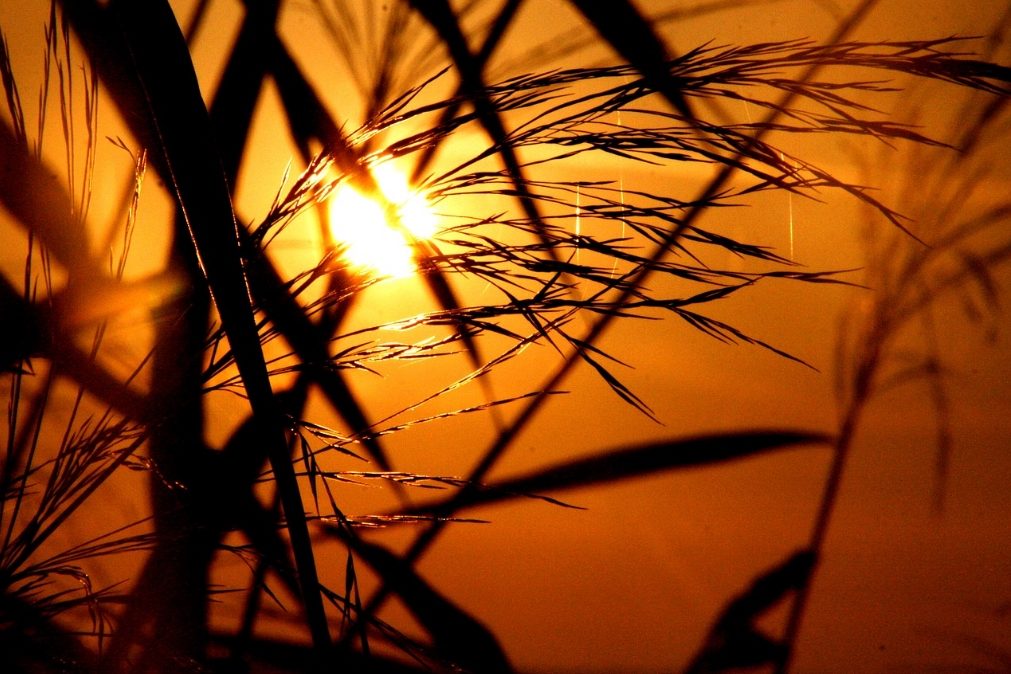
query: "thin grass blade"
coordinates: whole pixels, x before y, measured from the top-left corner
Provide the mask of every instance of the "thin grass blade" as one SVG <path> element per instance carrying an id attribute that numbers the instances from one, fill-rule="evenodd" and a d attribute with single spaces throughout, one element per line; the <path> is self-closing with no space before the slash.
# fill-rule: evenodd
<path id="1" fill-rule="evenodd" d="M 430 513 L 439 516 L 447 516 L 464 508 L 501 502 L 546 492 L 609 484 L 624 480 L 644 477 L 668 471 L 712 466 L 803 445 L 827 445 L 832 439 L 823 434 L 788 431 L 751 431 L 738 433 L 722 434 L 618 448 L 590 457 L 539 470 L 527 475 L 483 486 L 472 483 L 446 501 L 405 510 L 402 514 Z"/>
<path id="2" fill-rule="evenodd" d="M 464 671 L 483 672 L 490 674 L 512 672 L 511 667 L 495 636 L 483 625 L 441 594 L 419 575 L 411 565 L 381 546 L 357 539 L 349 542 L 356 554 L 380 574 L 391 589 L 396 592 L 414 616 L 431 635 L 437 652 L 456 667 L 461 667 Z"/>

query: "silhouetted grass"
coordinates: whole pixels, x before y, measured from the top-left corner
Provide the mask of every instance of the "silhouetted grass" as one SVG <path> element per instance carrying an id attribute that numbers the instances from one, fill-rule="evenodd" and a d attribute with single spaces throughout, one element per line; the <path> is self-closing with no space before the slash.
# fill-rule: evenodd
<path id="1" fill-rule="evenodd" d="M 961 39 L 855 42 L 848 37 L 876 3 L 861 2 L 825 44 L 803 40 L 736 46 L 712 43 L 676 53 L 631 3 L 571 0 L 573 7 L 626 64 L 489 75 L 488 65 L 505 43 L 522 1 L 510 0 L 491 11 L 483 34 L 470 35 L 480 3 L 418 2 L 313 7 L 349 66 L 368 113 L 360 125 L 330 109 L 277 32 L 282 2 L 245 2 L 246 13 L 213 95 L 202 96 L 187 41 L 201 39 L 204 2 L 185 31 L 167 2 L 53 2 L 47 31 L 38 130 L 33 138 L 4 42 L 0 65 L 8 112 L 0 124 L 0 198 L 11 219 L 5 226 L 28 244 L 23 266 L 0 275 L 0 363 L 9 380 L 0 510 L 0 662 L 18 671 L 323 671 L 512 671 L 506 643 L 421 575 L 416 564 L 451 523 L 474 522 L 461 512 L 476 505 L 530 497 L 565 506 L 553 493 L 732 461 L 787 447 L 833 447 L 833 464 L 810 541 L 729 603 L 688 669 L 703 672 L 757 666 L 788 668 L 850 443 L 896 334 L 943 296 L 976 285 L 992 305 L 999 290 L 988 271 L 1011 255 L 1007 237 L 998 235 L 981 251 L 967 242 L 1008 222 L 1006 203 L 962 219 L 953 214 L 978 174 L 963 167 L 992 145 L 1011 86 L 1011 73 L 995 51 L 976 58 Z M 648 401 L 615 374 L 626 354 L 605 351 L 600 339 L 613 322 L 672 317 L 721 342 L 748 344 L 807 366 L 803 358 L 708 312 L 713 304 L 776 280 L 804 284 L 863 284 L 874 291 L 875 307 L 839 359 L 841 424 L 832 437 L 803 430 L 737 429 L 699 438 L 670 437 L 641 447 L 604 447 L 593 455 L 490 483 L 488 476 L 577 365 L 587 364 L 619 399 L 653 418 Z M 435 308 L 384 324 L 351 325 L 347 316 L 381 280 L 349 264 L 327 227 L 326 199 L 347 183 L 380 200 L 398 228 L 396 205 L 383 198 L 371 169 L 394 158 L 405 162 L 447 226 L 430 240 L 411 239 L 418 270 Z M 850 270 L 806 270 L 776 250 L 712 229 L 701 217 L 774 190 L 814 199 L 835 191 L 892 225 L 869 240 L 881 249 L 862 278 Z M 938 174 L 944 197 L 919 213 L 785 149 L 789 140 L 821 133 L 951 155 Z M 111 263 L 92 253 L 89 212 L 101 127 L 97 119 L 99 95 L 109 98 L 131 137 L 118 146 L 135 147 L 122 254 Z M 239 215 L 232 201 L 265 82 L 273 80 L 300 163 L 265 214 Z M 414 472 L 389 451 L 389 436 L 463 415 L 489 415 L 497 433 L 465 477 Z M 346 372 L 463 355 L 470 371 L 379 418 L 347 381 Z M 936 139 L 909 120 L 877 113 L 873 101 L 894 93 L 901 74 L 969 92 L 962 137 Z M 124 281 L 126 249 L 134 231 L 146 171 L 154 171 L 174 203 L 168 261 L 154 277 Z M 52 549 L 70 519 L 99 504 L 126 468 L 148 476 L 144 521 L 106 531 L 97 522 L 86 538 Z M 658 167 L 697 165 L 700 183 L 659 193 L 644 186 L 566 177 L 584 162 L 601 158 Z M 155 336 L 126 377 L 104 360 L 104 322 L 137 302 L 146 296 Z M 558 351 L 558 364 L 508 397 L 494 394 L 490 375 L 536 343 Z M 289 278 L 274 251 L 283 230 L 317 218 L 325 247 L 312 265 Z M 335 486 L 351 482 L 387 485 L 402 503 L 397 511 L 347 514 Z M 212 394 L 238 392 L 246 415 L 219 446 L 211 446 Z M 57 93 L 66 164 L 59 175 L 48 166 L 41 146 L 52 91 Z M 283 595 L 296 601 L 287 614 L 312 643 L 310 647 L 256 629 Z M 249 563 L 249 583 L 235 600 L 211 584 L 223 551 Z M 138 558 L 133 576 L 112 587 L 94 587 L 89 570 L 97 558 Z M 938 353 L 932 348 L 895 380 L 926 375 L 942 421 L 946 416 Z M 757 618 L 787 595 L 794 599 L 784 636 L 771 638 L 756 629 Z M 376 614 L 392 594 L 409 610 L 424 635 L 412 638 Z M 414 525 L 419 533 L 401 554 L 367 539 L 369 530 Z M 423 414 L 420 410 L 477 381 L 481 403 Z M 322 581 L 318 556 L 337 545 L 346 562 L 338 588 Z M 211 602 L 241 603 L 239 624 L 227 630 L 211 621 Z M 472 132 L 488 140 L 459 159 L 447 162 L 439 153 Z M 712 101 L 745 105 L 763 116 L 737 121 L 713 110 Z M 332 429 L 307 404 L 315 390 L 344 425 Z M 446 491 L 439 500 L 413 504 L 410 489 Z M 365 594 L 359 574 L 364 563 L 379 585 Z M 556 45 L 558 54 L 574 54 L 585 44 L 573 39 Z M 53 405 L 67 384 L 73 389 L 69 411 Z M 939 473 L 943 475 L 948 441 L 941 423 Z M 79 41 L 86 66 L 78 71 L 70 35 Z M 694 11 L 722 11 L 736 3 L 712 2 Z M 713 262 L 729 255 L 744 262 L 730 269 Z M 351 461 L 352 470 L 332 469 L 333 456 Z M 441 337 L 410 340 L 416 328 Z M 479 302 L 466 291 L 485 286 Z"/>

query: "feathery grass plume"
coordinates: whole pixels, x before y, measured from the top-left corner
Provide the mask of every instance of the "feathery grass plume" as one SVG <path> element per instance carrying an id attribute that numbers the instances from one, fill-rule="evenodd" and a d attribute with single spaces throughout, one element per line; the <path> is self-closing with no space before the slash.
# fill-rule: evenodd
<path id="1" fill-rule="evenodd" d="M 960 91 L 945 133 L 936 143 L 909 147 L 901 157 L 912 169 L 907 175 L 916 177 L 897 188 L 899 206 L 916 226 L 912 236 L 865 231 L 863 238 L 868 262 L 864 282 L 875 294 L 850 311 L 841 324 L 836 360 L 836 393 L 839 417 L 834 457 L 809 539 L 809 551 L 821 554 L 839 498 L 839 488 L 852 451 L 853 439 L 869 407 L 880 394 L 898 386 L 919 385 L 925 389 L 933 409 L 935 424 L 935 463 L 934 510 L 942 511 L 953 440 L 944 351 L 940 345 L 938 316 L 952 301 L 960 303 L 962 314 L 988 332 L 1000 307 L 999 291 L 993 275 L 1011 260 L 1011 238 L 1007 233 L 1011 204 L 1001 189 L 996 196 L 979 194 L 981 185 L 992 178 L 993 161 L 1008 140 L 1007 114 L 1009 73 L 987 61 L 1009 58 L 1001 42 L 1011 24 L 1011 3 L 986 40 L 981 61 L 971 60 L 950 64 L 942 78 L 958 82 L 962 72 L 990 73 L 994 85 Z M 791 605 L 777 671 L 788 671 L 805 613 L 810 590 L 810 577 L 799 589 Z M 933 91 L 913 83 L 905 112 L 907 125 L 916 124 L 932 104 Z M 909 74 L 919 75 L 918 65 L 910 65 Z M 910 347 L 910 334 L 920 336 Z"/>

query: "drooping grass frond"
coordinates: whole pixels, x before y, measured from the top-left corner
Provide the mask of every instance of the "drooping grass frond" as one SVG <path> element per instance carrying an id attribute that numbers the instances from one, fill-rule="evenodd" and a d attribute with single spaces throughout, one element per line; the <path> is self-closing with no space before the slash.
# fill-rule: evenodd
<path id="1" fill-rule="evenodd" d="M 498 151 L 491 148 L 426 181 L 425 188 L 445 216 L 452 217 L 452 203 L 465 197 L 533 198 L 555 212 L 544 216 L 541 226 L 521 215 L 468 216 L 470 220 L 446 229 L 438 240 L 459 251 L 426 256 L 427 268 L 479 278 L 502 290 L 505 304 L 478 306 L 470 319 L 466 307 L 447 309 L 426 319 L 435 326 L 450 318 L 474 335 L 486 330 L 519 336 L 497 319 L 512 315 L 531 317 L 549 314 L 563 307 L 601 313 L 651 306 L 671 308 L 724 297 L 729 291 L 693 293 L 692 299 L 642 298 L 620 310 L 591 294 L 559 303 L 556 295 L 573 282 L 544 294 L 546 275 L 559 274 L 608 289 L 622 287 L 609 260 L 621 260 L 625 277 L 646 266 L 682 279 L 740 288 L 741 273 L 721 272 L 700 260 L 707 246 L 777 264 L 787 262 L 769 250 L 693 225 L 673 245 L 696 264 L 653 262 L 635 251 L 642 244 L 631 239 L 617 241 L 595 238 L 587 224 L 578 238 L 564 227 L 575 209 L 574 196 L 578 189 L 582 222 L 606 224 L 619 219 L 646 242 L 659 243 L 688 209 L 735 204 L 758 191 L 784 189 L 811 196 L 828 189 L 843 190 L 903 227 L 901 216 L 863 188 L 835 179 L 830 173 L 751 136 L 759 130 L 788 134 L 815 132 L 859 134 L 892 141 L 934 142 L 907 126 L 875 120 L 871 109 L 853 97 L 871 92 L 888 94 L 893 88 L 868 80 L 805 82 L 788 79 L 787 72 L 816 65 L 903 72 L 975 86 L 985 91 L 1004 91 L 1007 73 L 998 67 L 982 68 L 940 48 L 954 45 L 954 40 L 887 44 L 846 43 L 824 47 L 803 41 L 738 48 L 703 47 L 670 62 L 670 75 L 676 77 L 690 97 L 732 97 L 758 107 L 774 107 L 769 97 L 757 97 L 751 90 L 792 92 L 816 107 L 808 111 L 798 104 L 778 112 L 795 123 L 718 125 L 695 119 L 688 123 L 678 114 L 648 105 L 649 90 L 630 67 L 581 69 L 518 77 L 486 88 L 498 111 L 525 115 L 529 121 L 516 123 L 507 140 L 510 147 L 535 147 L 543 156 L 525 167 L 565 166 L 585 154 L 602 153 L 633 161 L 661 165 L 686 162 L 733 165 L 752 180 L 724 191 L 705 204 L 668 194 L 662 196 L 602 182 L 535 181 L 529 194 L 513 190 L 514 178 L 499 171 L 467 171 Z M 396 132 L 401 124 L 454 102 L 423 103 L 420 85 L 351 137 L 363 139 Z M 453 135 L 477 118 L 471 112 L 437 127 L 394 140 L 373 156 L 410 156 Z M 694 312 L 681 314 L 689 323 L 721 339 L 744 337 L 731 327 Z M 522 234 L 548 235 L 540 244 L 502 242 L 481 232 L 504 225 Z M 747 284 L 775 276 L 822 282 L 829 277 L 772 271 L 751 273 Z M 599 254 L 599 267 L 558 262 L 587 250 Z M 504 289 L 525 287 L 546 300 L 534 305 Z M 602 117 L 619 110 L 637 122 L 618 125 Z M 573 95 L 566 90 L 576 82 L 595 85 L 594 93 Z M 303 202 L 295 193 L 271 217 L 286 218 L 284 209 Z M 268 218 L 256 231 L 273 227 Z"/>

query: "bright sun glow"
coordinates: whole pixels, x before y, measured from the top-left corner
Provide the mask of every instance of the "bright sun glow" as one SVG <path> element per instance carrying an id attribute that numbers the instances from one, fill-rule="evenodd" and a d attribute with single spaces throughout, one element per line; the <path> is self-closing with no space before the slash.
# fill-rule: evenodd
<path id="1" fill-rule="evenodd" d="M 408 276 L 415 271 L 414 253 L 407 236 L 388 221 L 383 206 L 378 200 L 368 197 L 347 183 L 342 183 L 329 201 L 333 234 L 337 240 L 346 246 L 345 257 L 353 265 L 371 270 L 380 275 L 394 278 Z M 436 218 L 424 196 L 411 189 L 404 175 L 387 163 L 372 167 L 372 173 L 384 197 L 395 207 L 402 225 L 417 239 L 429 238 L 436 233 Z"/>

